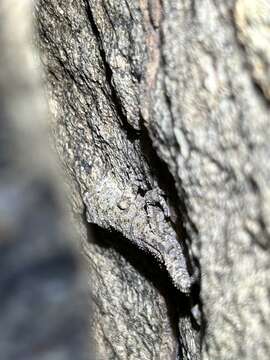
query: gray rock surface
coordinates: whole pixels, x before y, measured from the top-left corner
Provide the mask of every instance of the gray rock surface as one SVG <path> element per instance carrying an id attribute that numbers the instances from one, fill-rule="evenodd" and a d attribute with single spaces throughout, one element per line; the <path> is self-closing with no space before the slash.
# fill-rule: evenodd
<path id="1" fill-rule="evenodd" d="M 90 312 L 85 293 L 86 285 L 79 259 L 78 248 L 75 244 L 76 237 L 70 229 L 63 205 L 64 197 L 60 189 L 61 180 L 58 175 L 52 153 L 49 149 L 49 135 L 47 129 L 47 113 L 38 70 L 37 57 L 32 46 L 32 10 L 31 1 L 2 0 L 0 4 L 0 188 L 0 261 L 1 265 L 0 280 L 0 358 L 4 360 L 61 360 L 74 359 L 83 360 L 90 359 L 89 324 L 85 314 Z"/>
<path id="2" fill-rule="evenodd" d="M 95 336 L 101 358 L 141 359 L 161 359 L 165 358 L 198 359 L 202 350 L 203 359 L 269 359 L 269 225 L 270 221 L 269 196 L 269 58 L 269 7 L 266 0 L 255 1 L 247 0 L 230 1 L 154 0 L 84 0 L 68 1 L 40 0 L 37 10 L 38 39 L 43 63 L 46 70 L 48 94 L 57 148 L 71 180 L 73 208 L 80 222 L 81 235 L 91 271 L 94 275 L 93 295 L 96 305 Z M 89 241 L 87 221 L 98 229 L 97 244 Z M 148 271 L 152 264 L 160 264 L 149 278 Z M 160 280 L 167 273 L 165 290 Z M 142 269 L 139 264 L 149 260 L 149 266 Z M 143 316 L 139 306 L 146 306 L 148 310 Z M 168 314 L 173 308 L 176 312 L 172 320 Z M 104 247 L 100 238 L 105 239 L 110 244 Z M 177 300 L 168 304 L 165 297 Z M 135 310 L 138 323 L 133 321 Z M 164 336 L 168 345 L 164 348 Z"/>

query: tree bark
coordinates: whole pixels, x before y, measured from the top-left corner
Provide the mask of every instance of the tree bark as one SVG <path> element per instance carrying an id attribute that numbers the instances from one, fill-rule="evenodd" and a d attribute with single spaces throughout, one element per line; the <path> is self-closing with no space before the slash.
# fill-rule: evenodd
<path id="1" fill-rule="evenodd" d="M 270 177 L 269 154 L 269 62 L 270 56 L 269 25 L 270 9 L 267 1 L 240 0 L 236 1 L 208 0 L 133 0 L 39 0 L 36 13 L 39 46 L 46 73 L 46 80 L 56 145 L 70 180 L 70 193 L 92 277 L 91 292 L 95 304 L 94 335 L 99 359 L 199 359 L 201 355 L 205 359 L 269 359 L 269 243 L 270 210 L 269 183 Z M 96 242 L 91 241 L 90 231 L 96 235 Z"/>

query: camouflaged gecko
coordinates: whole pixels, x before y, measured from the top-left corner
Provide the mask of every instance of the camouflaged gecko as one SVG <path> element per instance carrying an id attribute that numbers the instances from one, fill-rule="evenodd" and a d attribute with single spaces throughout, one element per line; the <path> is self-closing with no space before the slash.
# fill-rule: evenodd
<path id="1" fill-rule="evenodd" d="M 142 194 L 138 191 L 136 195 L 129 186 L 121 190 L 114 177 L 105 177 L 99 184 L 92 193 L 88 191 L 84 194 L 84 200 L 87 210 L 87 221 L 97 224 L 105 228 L 117 230 L 138 247 L 154 256 L 158 262 L 165 266 L 172 279 L 173 283 L 182 293 L 189 294 L 193 283 L 195 281 L 194 276 L 189 275 L 186 258 L 181 245 L 177 239 L 177 235 L 171 224 L 169 209 L 163 194 L 159 188 L 150 190 Z M 95 204 L 94 208 L 91 204 Z"/>

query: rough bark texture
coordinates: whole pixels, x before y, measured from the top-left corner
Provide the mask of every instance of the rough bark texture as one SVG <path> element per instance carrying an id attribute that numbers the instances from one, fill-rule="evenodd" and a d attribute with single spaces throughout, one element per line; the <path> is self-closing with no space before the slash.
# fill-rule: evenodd
<path id="1" fill-rule="evenodd" d="M 45 360 L 90 359 L 89 328 L 85 314 L 90 314 L 85 295 L 86 282 L 80 269 L 78 253 L 72 241 L 76 238 L 70 230 L 64 210 L 62 193 L 57 185 L 60 181 L 52 155 L 49 149 L 49 135 L 46 127 L 48 118 L 34 50 L 31 44 L 33 37 L 31 15 L 33 10 L 30 1 L 1 0 L 0 5 L 0 224 L 0 261 L 1 265 L 0 280 L 0 358 L 8 360 L 29 360 L 40 359 Z"/>
<path id="2" fill-rule="evenodd" d="M 37 21 L 41 55 L 47 73 L 48 93 L 57 148 L 71 178 L 73 207 L 81 224 L 81 232 L 93 277 L 93 297 L 96 304 L 95 336 L 100 359 L 198 359 L 202 350 L 203 359 L 268 359 L 270 351 L 269 334 L 269 228 L 270 224 L 269 109 L 269 24 L 270 14 L 268 1 L 182 0 L 72 0 L 38 0 Z M 87 223 L 96 225 L 97 243 L 89 241 Z"/>

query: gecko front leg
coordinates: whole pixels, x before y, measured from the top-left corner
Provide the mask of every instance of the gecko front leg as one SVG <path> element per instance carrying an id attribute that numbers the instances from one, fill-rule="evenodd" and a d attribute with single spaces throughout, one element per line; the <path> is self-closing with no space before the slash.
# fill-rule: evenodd
<path id="1" fill-rule="evenodd" d="M 154 189 L 147 191 L 144 197 L 146 205 L 147 206 L 151 205 L 155 206 L 159 206 L 162 210 L 164 214 L 165 218 L 170 218 L 170 211 L 169 207 L 166 202 L 165 198 L 165 194 L 158 188 L 154 188 Z"/>

